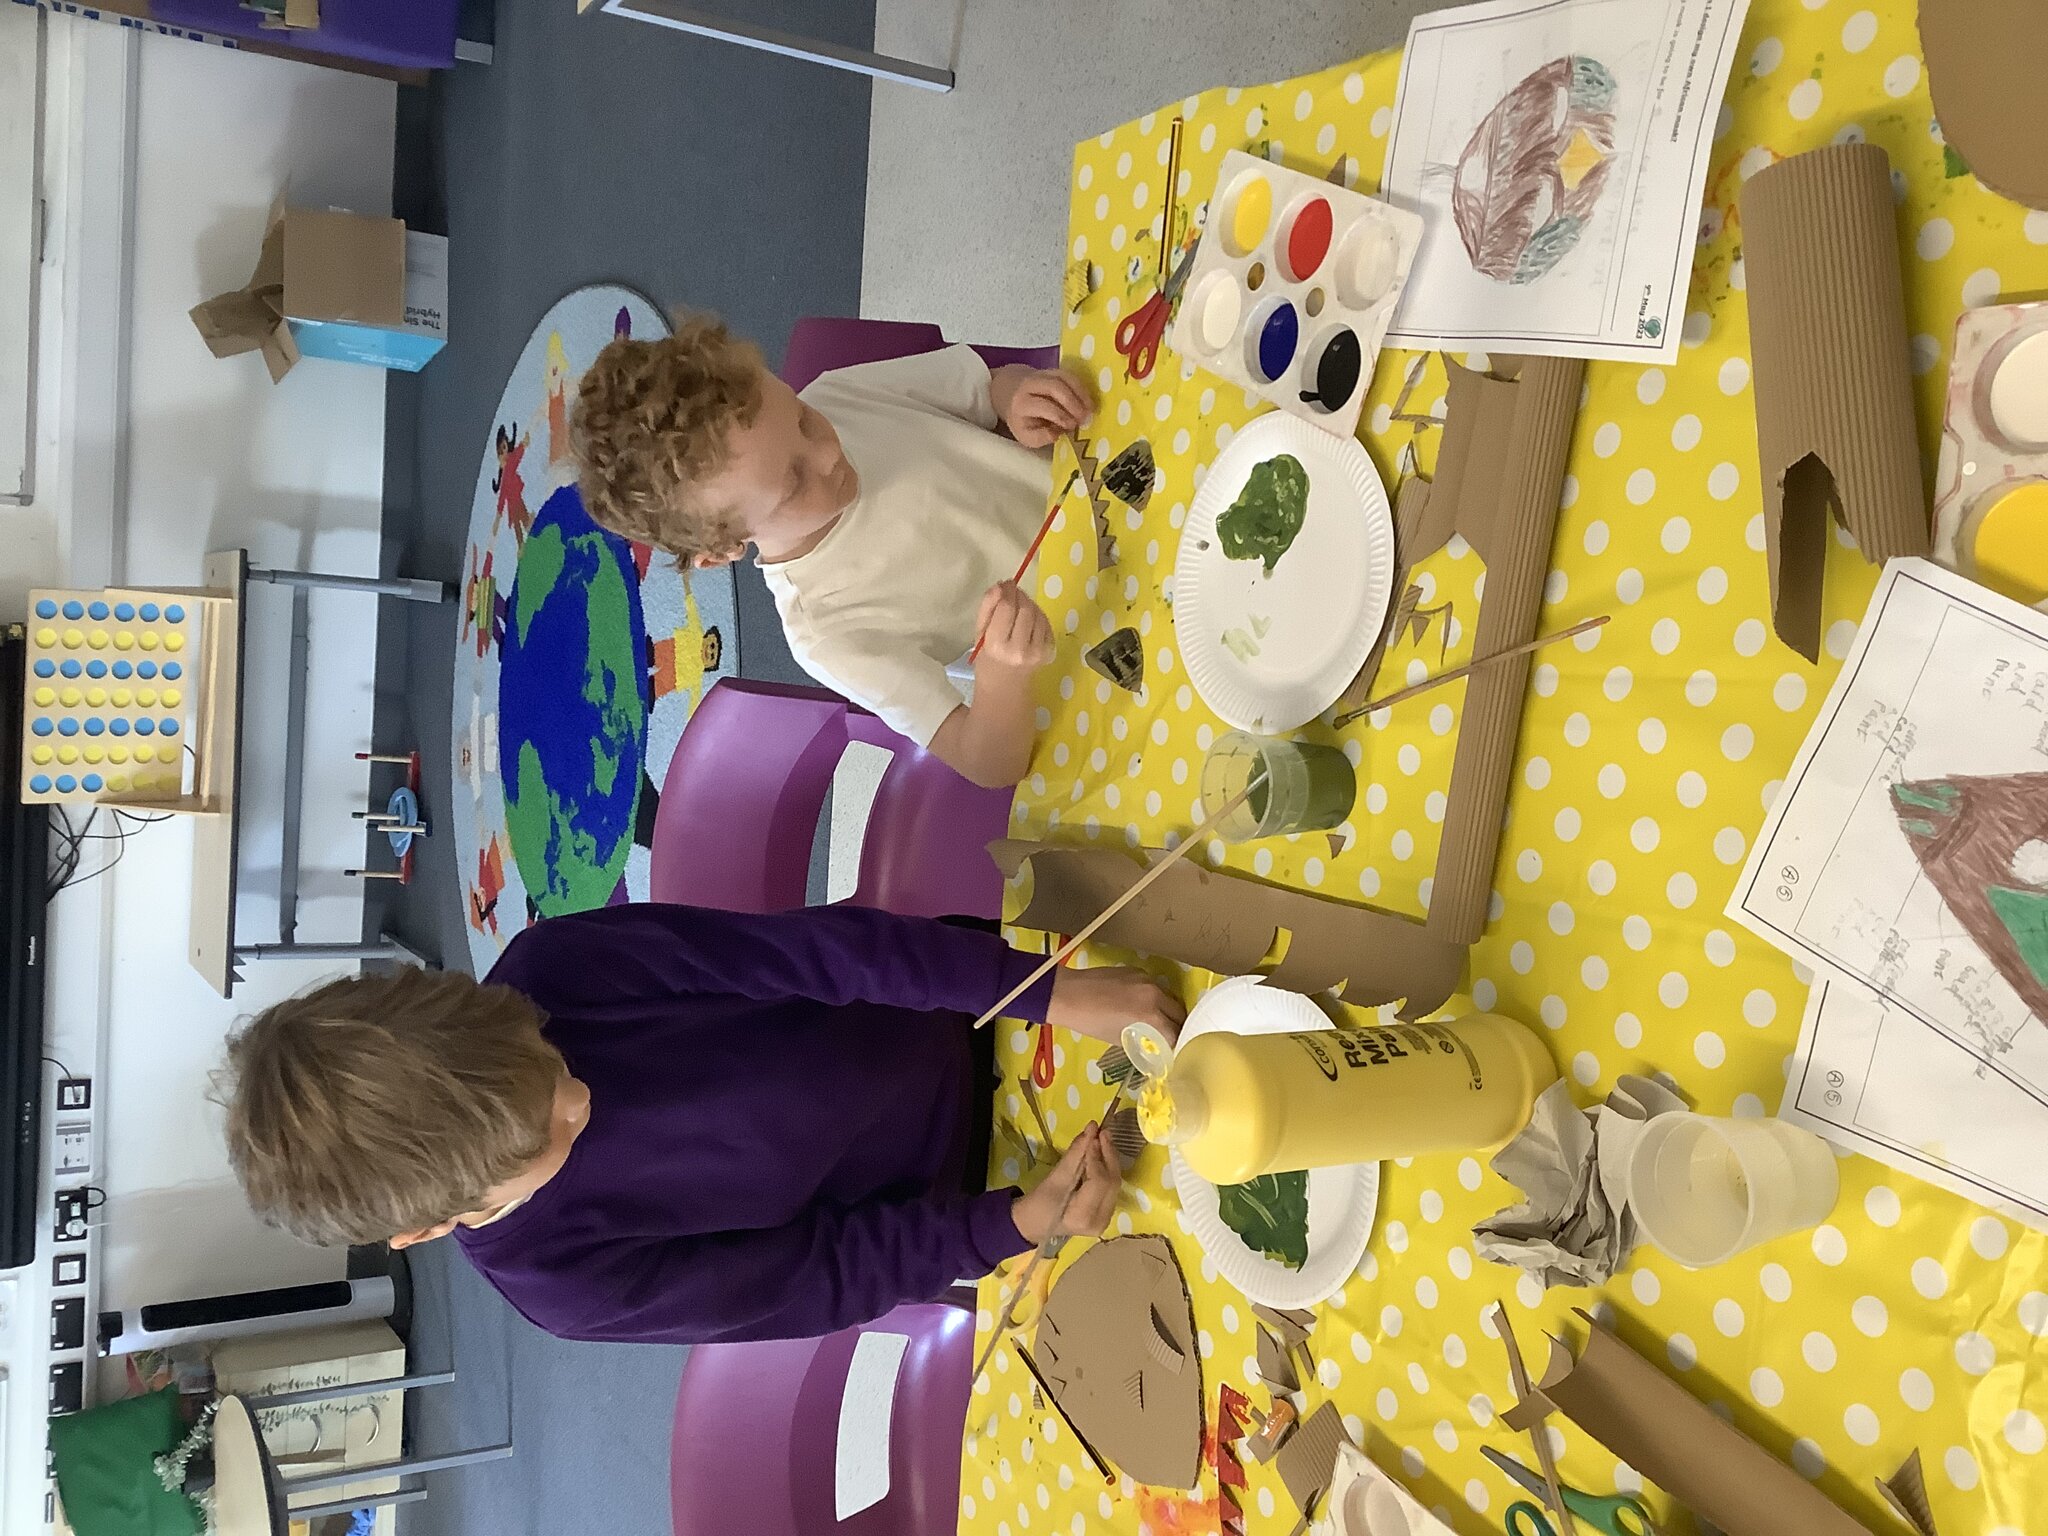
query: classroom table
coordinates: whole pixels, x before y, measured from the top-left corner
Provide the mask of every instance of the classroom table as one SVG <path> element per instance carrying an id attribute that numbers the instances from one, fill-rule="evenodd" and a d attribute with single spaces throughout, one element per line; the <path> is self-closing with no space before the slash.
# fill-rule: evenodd
<path id="1" fill-rule="evenodd" d="M 1828 551 L 1822 662 L 1810 666 L 1770 632 L 1737 193 L 1746 177 L 1781 156 L 1851 138 L 1882 145 L 1895 169 L 1921 447 L 1931 474 L 1952 328 L 1962 306 L 2048 287 L 2048 219 L 1984 191 L 1946 151 L 1932 118 L 1911 3 L 1755 0 L 1718 123 L 1678 361 L 1670 367 L 1589 364 L 1539 630 L 1612 612 L 1614 622 L 1537 658 L 1486 935 L 1472 949 L 1468 995 L 1540 1030 L 1584 1104 L 1605 1096 L 1621 1073 L 1667 1073 L 1705 1113 L 1773 1113 L 1808 989 L 1789 961 L 1721 915 L 1746 849 L 1849 645 L 1876 573 L 1843 539 Z M 1529 1460 L 1528 1442 L 1498 1420 L 1512 1398 L 1504 1353 L 1484 1315 L 1501 1300 L 1526 1348 L 1588 1307 L 1872 1528 L 1892 1528 L 1871 1487 L 1918 1447 L 1942 1536 L 2048 1534 L 2048 1237 L 1859 1156 L 1841 1160 L 1841 1200 L 1826 1224 L 1695 1274 L 1645 1246 L 1602 1291 L 1549 1290 L 1474 1256 L 1470 1227 L 1518 1198 L 1476 1155 L 1387 1164 L 1372 1244 L 1355 1277 L 1320 1309 L 1307 1406 L 1334 1401 L 1355 1440 L 1460 1532 L 1497 1532 L 1516 1490 L 1480 1456 L 1489 1444 Z M 1226 150 L 1252 147 L 1319 175 L 1348 155 L 1347 181 L 1372 191 L 1383 160 L 1400 58 L 1388 52 L 1266 88 L 1213 90 L 1161 108 L 1076 147 L 1068 254 L 1104 268 L 1104 289 L 1064 325 L 1063 356 L 1101 395 L 1091 438 L 1151 440 L 1163 480 L 1142 514 L 1114 506 L 1118 562 L 1096 575 L 1084 501 L 1070 500 L 1041 557 L 1037 589 L 1060 643 L 1040 686 L 1040 742 L 1015 804 L 1016 836 L 1167 846 L 1199 820 L 1199 765 L 1221 725 L 1195 695 L 1177 658 L 1169 598 L 1179 528 L 1208 461 L 1264 405 L 1168 350 L 1149 381 L 1130 382 L 1111 342 L 1117 318 L 1152 292 L 1172 120 L 1183 118 L 1175 217 L 1198 218 Z M 1360 800 L 1337 845 L 1325 834 L 1200 850 L 1198 859 L 1310 891 L 1420 913 L 1427 905 L 1463 684 L 1332 734 L 1359 768 Z M 1214 1471 L 1192 1492 L 1105 1485 L 1005 1347 L 974 1391 L 964 1438 L 959 1529 L 968 1536 L 1216 1531 Z M 1174 1241 L 1193 1295 L 1212 1428 L 1217 1382 L 1255 1383 L 1251 1311 L 1182 1228 L 1163 1153 L 1152 1149 L 1131 1173 L 1113 1231 L 1161 1232 Z M 1381 679 L 1410 680 L 1467 658 L 1482 562 L 1457 539 L 1419 569 L 1428 605 L 1452 605 L 1421 640 L 1391 650 Z M 1427 473 L 1441 431 L 1389 420 L 1411 353 L 1383 354 L 1360 433 L 1392 493 L 1409 444 Z M 1103 1108 L 1094 1044 L 1061 1033 L 1047 1109 L 1059 1140 Z M 1642 1481 L 1569 1420 L 1552 1419 L 1565 1481 L 1601 1494 Z M 1144 636 L 1146 689 L 1134 698 L 1087 669 L 1081 651 L 1126 623 Z M 1271 1468 L 1248 1464 L 1247 1530 L 1285 1536 L 1298 1515 Z M 1018 1121 L 1031 1032 L 999 1023 L 1003 1119 Z M 1434 358 L 1409 412 L 1442 410 L 1443 364 Z M 980 1286 L 983 1340 L 1014 1269 Z M 1215 980 L 1154 964 L 1194 997 Z M 1651 1488 L 1652 1512 L 1680 1532 L 1689 1522 Z M 999 1144 L 994 1175 L 1035 1179 Z M 1090 964 L 1134 957 L 1091 946 Z"/>

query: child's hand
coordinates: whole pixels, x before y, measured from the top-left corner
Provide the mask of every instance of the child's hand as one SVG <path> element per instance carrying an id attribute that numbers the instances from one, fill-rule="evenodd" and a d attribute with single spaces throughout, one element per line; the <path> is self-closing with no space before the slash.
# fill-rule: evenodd
<path id="1" fill-rule="evenodd" d="M 1054 1236 L 1099 1236 L 1113 1217 L 1122 1186 L 1121 1166 L 1105 1131 L 1092 1120 L 1069 1146 L 1055 1167 L 1033 1190 L 1014 1199 L 1010 1212 L 1021 1237 L 1035 1246 Z"/>
<path id="2" fill-rule="evenodd" d="M 1004 581 L 988 589 L 981 602 L 977 622 L 979 649 L 974 662 L 977 671 L 990 666 L 1026 673 L 1033 672 L 1053 659 L 1054 651 L 1051 625 L 1045 613 L 1015 582 Z"/>
<path id="3" fill-rule="evenodd" d="M 1165 991 L 1148 973 L 1129 966 L 1058 969 L 1047 1012 L 1047 1021 L 1086 1036 L 1117 1043 L 1125 1026 L 1137 1021 L 1157 1027 L 1169 1041 L 1176 1040 L 1186 1012 L 1178 999 Z"/>
<path id="4" fill-rule="evenodd" d="M 1008 365 L 996 370 L 991 377 L 991 400 L 997 416 L 1016 441 L 1029 448 L 1046 447 L 1064 433 L 1077 430 L 1091 418 L 1093 409 L 1083 385 L 1061 370 L 1040 371 L 1019 365 Z"/>

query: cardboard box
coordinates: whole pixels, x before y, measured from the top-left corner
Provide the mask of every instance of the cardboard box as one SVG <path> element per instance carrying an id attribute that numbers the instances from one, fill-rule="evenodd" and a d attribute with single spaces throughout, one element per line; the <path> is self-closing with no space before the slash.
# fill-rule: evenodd
<path id="1" fill-rule="evenodd" d="M 282 379 L 303 355 L 412 372 L 420 369 L 446 344 L 447 244 L 445 238 L 412 232 L 396 219 L 279 206 L 273 209 L 253 274 L 242 288 L 215 296 L 192 309 L 191 318 L 217 358 L 261 350 L 274 382 Z"/>

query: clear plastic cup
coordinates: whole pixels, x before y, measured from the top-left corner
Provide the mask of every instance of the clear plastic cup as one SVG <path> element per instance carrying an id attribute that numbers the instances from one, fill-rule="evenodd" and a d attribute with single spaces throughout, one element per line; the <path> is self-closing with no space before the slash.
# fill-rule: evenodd
<path id="1" fill-rule="evenodd" d="M 1839 1174 L 1833 1151 L 1823 1139 L 1782 1120 L 1717 1118 L 1675 1111 L 1649 1120 L 1629 1162 L 1629 1203 L 1645 1238 L 1684 1267 L 1708 1268 L 1761 1243 L 1818 1225 L 1832 1211 L 1839 1193 Z"/>
<path id="2" fill-rule="evenodd" d="M 1265 781 L 1254 784 L 1250 794 L 1214 826 L 1215 835 L 1232 842 L 1334 828 L 1349 818 L 1356 796 L 1356 773 L 1340 748 L 1233 731 L 1217 739 L 1203 763 L 1201 788 L 1204 813 L 1211 814 L 1246 788 L 1262 770 Z"/>

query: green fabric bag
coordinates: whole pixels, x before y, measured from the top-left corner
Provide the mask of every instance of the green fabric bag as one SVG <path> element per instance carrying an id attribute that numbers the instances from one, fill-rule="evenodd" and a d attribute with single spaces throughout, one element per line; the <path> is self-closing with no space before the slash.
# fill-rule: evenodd
<path id="1" fill-rule="evenodd" d="M 185 1495 L 164 1489 L 155 1469 L 154 1458 L 178 1447 L 186 1433 L 174 1387 L 49 1420 L 49 1441 L 65 1515 L 76 1536 L 200 1536 L 205 1524 L 199 1507 Z"/>

